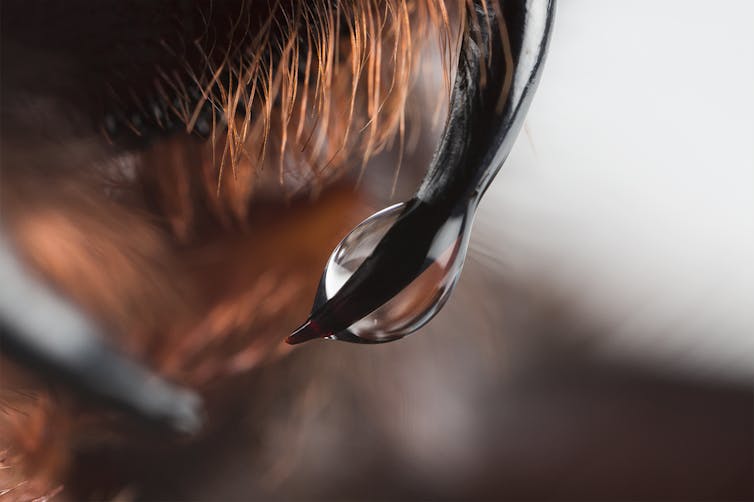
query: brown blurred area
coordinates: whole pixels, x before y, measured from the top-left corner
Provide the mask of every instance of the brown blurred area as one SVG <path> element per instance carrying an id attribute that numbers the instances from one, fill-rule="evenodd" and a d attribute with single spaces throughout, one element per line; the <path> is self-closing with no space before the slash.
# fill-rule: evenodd
<path id="1" fill-rule="evenodd" d="M 83 460 L 81 484 L 112 471 L 139 479 L 139 487 L 123 494 L 145 500 L 752 500 L 754 468 L 754 395 L 750 387 L 690 381 L 661 374 L 601 363 L 590 357 L 589 342 L 567 343 L 571 335 L 590 335 L 566 314 L 562 304 L 537 297 L 536 292 L 506 283 L 505 278 L 492 273 L 472 257 L 453 300 L 424 333 L 390 345 L 370 347 L 324 342 L 306 344 L 281 362 L 257 371 L 234 395 L 238 413 L 221 427 L 222 433 L 203 444 L 187 446 L 179 456 L 124 457 L 117 451 Z"/>

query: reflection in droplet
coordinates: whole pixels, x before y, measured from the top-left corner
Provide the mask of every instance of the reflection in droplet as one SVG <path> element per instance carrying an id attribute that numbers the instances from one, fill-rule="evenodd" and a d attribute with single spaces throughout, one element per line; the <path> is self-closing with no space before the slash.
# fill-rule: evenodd
<path id="1" fill-rule="evenodd" d="M 460 274 L 468 245 L 471 211 L 465 211 L 451 217 L 438 230 L 427 253 L 424 271 L 392 299 L 343 332 L 328 338 L 332 339 L 366 343 L 381 343 L 401 338 L 421 328 L 439 311 L 447 300 Z M 323 274 L 314 308 L 315 310 L 332 298 L 371 253 L 403 211 L 405 204 L 398 204 L 383 210 L 364 221 L 341 241 L 332 254 Z"/>

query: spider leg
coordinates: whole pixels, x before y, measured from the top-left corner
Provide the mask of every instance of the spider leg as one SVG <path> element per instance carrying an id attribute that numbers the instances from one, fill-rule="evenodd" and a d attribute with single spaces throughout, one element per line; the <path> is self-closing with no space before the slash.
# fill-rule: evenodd
<path id="1" fill-rule="evenodd" d="M 6 238 L 0 230 L 0 351 L 54 378 L 60 379 L 76 390 L 131 412 L 151 422 L 167 426 L 179 432 L 194 433 L 201 427 L 201 400 L 195 392 L 168 382 L 115 348 L 101 334 L 101 329 L 76 307 L 27 271 L 15 254 Z"/>

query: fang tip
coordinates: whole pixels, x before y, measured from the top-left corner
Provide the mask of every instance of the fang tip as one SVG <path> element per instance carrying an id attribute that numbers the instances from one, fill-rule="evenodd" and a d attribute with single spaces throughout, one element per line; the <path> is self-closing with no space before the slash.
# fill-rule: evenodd
<path id="1" fill-rule="evenodd" d="M 320 338 L 328 336 L 330 333 L 321 330 L 319 325 L 313 320 L 309 319 L 305 323 L 285 339 L 286 343 L 293 345 L 299 344 L 316 338 Z"/>

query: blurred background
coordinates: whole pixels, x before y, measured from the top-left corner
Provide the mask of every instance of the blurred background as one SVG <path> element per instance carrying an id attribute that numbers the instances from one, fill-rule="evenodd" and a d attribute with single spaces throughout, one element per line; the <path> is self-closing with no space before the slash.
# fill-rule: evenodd
<path id="1" fill-rule="evenodd" d="M 190 451 L 171 476 L 157 475 L 138 496 L 148 499 L 362 499 L 751 500 L 754 495 L 754 223 L 754 4 L 748 0 L 643 0 L 639 1 L 561 0 L 544 77 L 517 145 L 481 206 L 464 275 L 445 310 L 421 333 L 391 345 L 370 347 L 324 342 L 305 344 L 284 361 L 258 371 L 247 392 L 253 410 L 227 430 L 227 440 Z"/>

